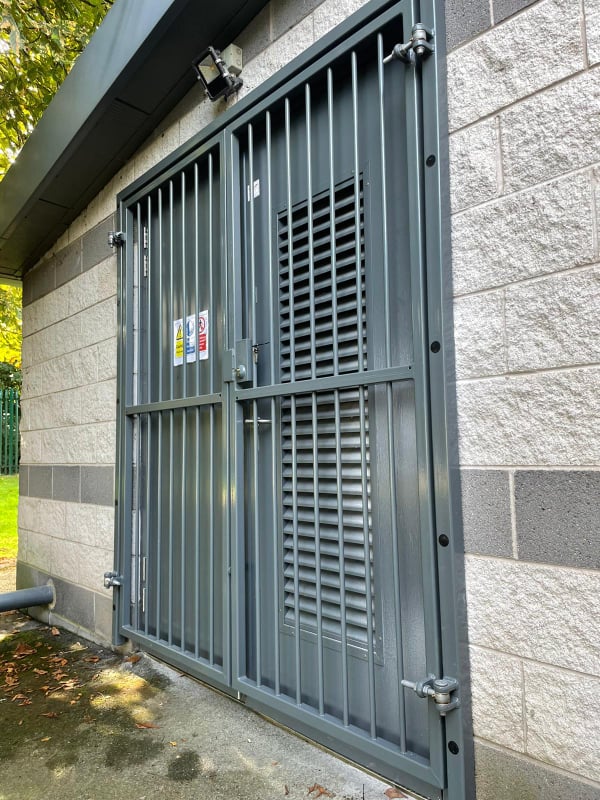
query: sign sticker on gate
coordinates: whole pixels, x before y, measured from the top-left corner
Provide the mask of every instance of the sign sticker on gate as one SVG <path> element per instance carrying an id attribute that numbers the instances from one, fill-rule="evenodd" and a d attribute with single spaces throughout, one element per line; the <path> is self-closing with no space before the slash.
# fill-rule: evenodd
<path id="1" fill-rule="evenodd" d="M 209 356 L 208 347 L 209 323 L 208 314 L 208 310 L 205 310 L 198 313 L 198 360 L 207 360 Z"/>
<path id="2" fill-rule="evenodd" d="M 179 319 L 173 321 L 173 341 L 174 345 L 173 356 L 173 365 L 178 366 L 183 364 L 184 342 L 183 319 Z"/>
<path id="3" fill-rule="evenodd" d="M 186 317 L 186 330 L 185 334 L 186 350 L 186 363 L 192 363 L 196 361 L 196 336 L 195 315 L 193 314 Z"/>

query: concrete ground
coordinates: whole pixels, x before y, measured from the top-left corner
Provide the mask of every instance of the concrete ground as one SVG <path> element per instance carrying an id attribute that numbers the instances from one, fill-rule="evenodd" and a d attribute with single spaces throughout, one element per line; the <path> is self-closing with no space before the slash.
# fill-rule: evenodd
<path id="1" fill-rule="evenodd" d="M 0 615 L 0 800 L 103 800 L 107 797 L 124 797 L 128 800 L 169 799 L 262 800 L 336 797 L 342 800 L 381 800 L 408 795 L 379 781 L 267 721 L 241 705 L 142 654 L 122 656 L 55 628 L 48 628 L 14 611 Z"/>

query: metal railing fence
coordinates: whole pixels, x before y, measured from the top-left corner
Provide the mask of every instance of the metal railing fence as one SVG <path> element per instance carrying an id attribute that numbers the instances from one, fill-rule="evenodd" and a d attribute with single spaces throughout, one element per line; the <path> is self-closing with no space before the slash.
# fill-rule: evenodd
<path id="1" fill-rule="evenodd" d="M 16 389 L 0 389 L 0 475 L 10 475 L 18 473 L 19 467 L 19 430 L 20 408 L 20 392 Z"/>

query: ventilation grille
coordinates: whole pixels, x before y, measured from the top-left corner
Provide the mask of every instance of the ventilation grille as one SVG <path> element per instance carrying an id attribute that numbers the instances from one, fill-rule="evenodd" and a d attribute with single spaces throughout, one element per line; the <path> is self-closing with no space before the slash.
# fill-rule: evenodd
<path id="1" fill-rule="evenodd" d="M 294 625 L 296 619 L 294 545 L 294 517 L 297 517 L 298 581 L 298 604 L 301 628 L 317 630 L 317 537 L 319 542 L 322 626 L 324 635 L 340 639 L 342 623 L 342 581 L 346 608 L 345 621 L 347 638 L 366 645 L 368 641 L 366 570 L 367 564 L 373 587 L 373 560 L 371 524 L 368 408 L 366 389 L 357 389 L 339 391 L 339 413 L 336 413 L 335 395 L 330 392 L 315 393 L 315 409 L 312 394 L 300 395 L 294 400 L 286 398 L 282 407 L 283 475 L 284 592 L 285 624 Z M 363 396 L 365 466 L 364 471 L 361 443 L 361 413 L 360 392 Z M 338 441 L 340 453 L 339 494 L 337 452 Z M 293 423 L 292 406 L 295 401 L 295 430 Z M 296 492 L 293 473 L 294 459 L 296 466 Z M 343 544 L 343 554 L 340 558 L 340 538 Z M 315 453 L 317 462 L 317 473 L 313 461 Z"/>
<path id="2" fill-rule="evenodd" d="M 373 560 L 370 489 L 368 391 L 358 388 L 339 390 L 337 404 L 333 391 L 302 394 L 282 400 L 284 579 L 284 621 L 294 627 L 298 610 L 301 629 L 316 632 L 318 596 L 320 591 L 322 629 L 325 636 L 340 639 L 344 628 L 348 639 L 365 647 L 368 643 L 369 613 L 374 626 L 373 604 L 368 608 L 367 573 L 373 589 Z M 279 246 L 281 382 L 330 376 L 365 369 L 367 355 L 364 238 L 364 200 L 362 175 L 356 188 L 353 178 L 335 187 L 333 222 L 329 191 L 292 208 L 291 235 L 287 211 L 279 215 Z M 312 241 L 308 214 L 312 210 Z M 314 277 L 311 282 L 311 259 Z"/>
<path id="3" fill-rule="evenodd" d="M 364 203 L 363 180 L 361 175 L 357 194 L 354 179 L 339 184 L 334 191 L 334 219 L 331 221 L 330 192 L 319 194 L 312 201 L 312 243 L 309 222 L 310 203 L 304 202 L 293 207 L 291 215 L 292 238 L 287 211 L 278 216 L 278 229 L 280 304 L 280 358 L 282 382 L 335 375 L 335 350 L 337 346 L 338 373 L 346 373 L 365 369 L 367 348 L 364 255 Z M 311 283 L 311 257 L 314 277 Z M 335 287 L 332 281 L 335 264 Z"/>

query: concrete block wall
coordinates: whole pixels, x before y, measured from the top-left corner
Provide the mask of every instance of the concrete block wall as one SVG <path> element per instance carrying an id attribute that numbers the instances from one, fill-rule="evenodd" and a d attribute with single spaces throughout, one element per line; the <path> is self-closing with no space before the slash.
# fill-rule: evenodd
<path id="1" fill-rule="evenodd" d="M 600 798 L 600 725 L 597 712 L 585 701 L 600 689 L 600 407 L 600 261 L 598 215 L 600 148 L 600 5 L 597 0 L 493 0 L 489 3 L 454 0 L 447 4 L 452 257 L 458 446 L 461 474 L 473 712 L 478 800 Z"/>

